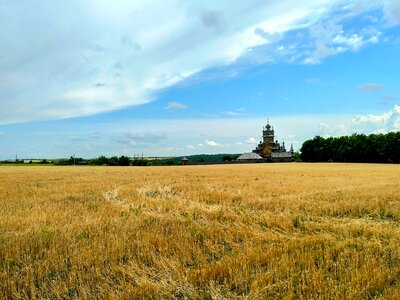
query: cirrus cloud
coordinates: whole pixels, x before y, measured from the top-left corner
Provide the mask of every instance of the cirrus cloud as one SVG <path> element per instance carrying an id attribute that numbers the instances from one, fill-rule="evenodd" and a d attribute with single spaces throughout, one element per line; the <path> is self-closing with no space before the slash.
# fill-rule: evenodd
<path id="1" fill-rule="evenodd" d="M 157 93 L 209 68 L 232 64 L 258 47 L 268 45 L 277 45 L 275 51 L 268 52 L 269 57 L 251 61 L 258 63 L 273 62 L 275 58 L 286 54 L 293 62 L 301 49 L 278 44 L 288 33 L 298 30 L 310 30 L 311 34 L 297 44 L 311 44 L 302 62 L 319 63 L 323 58 L 349 50 L 354 51 L 367 44 L 379 42 L 379 32 L 375 30 L 363 30 L 359 32 L 346 32 L 340 24 L 332 23 L 334 27 L 321 25 L 332 15 L 356 13 L 356 9 L 349 5 L 360 1 L 330 0 L 300 1 L 295 0 L 277 1 L 237 1 L 233 6 L 231 1 L 204 1 L 200 2 L 167 0 L 131 1 L 124 0 L 112 1 L 41 1 L 33 2 L 23 1 L 6 1 L 0 5 L 0 45 L 8 45 L 0 48 L 0 95 L 0 124 L 6 124 L 39 120 L 58 119 L 85 116 L 148 103 L 156 98 Z M 398 24 L 399 8 L 398 1 L 374 0 L 366 8 L 373 9 L 383 7 L 388 23 Z"/>
<path id="2" fill-rule="evenodd" d="M 187 106 L 185 104 L 177 102 L 171 101 L 173 102 L 169 102 L 168 104 L 165 108 L 165 109 L 178 110 L 182 110 L 187 108 Z"/>
<path id="3" fill-rule="evenodd" d="M 381 84 L 373 83 L 367 83 L 360 85 L 358 88 L 359 91 L 364 92 L 378 92 L 383 90 L 384 88 L 385 87 Z"/>

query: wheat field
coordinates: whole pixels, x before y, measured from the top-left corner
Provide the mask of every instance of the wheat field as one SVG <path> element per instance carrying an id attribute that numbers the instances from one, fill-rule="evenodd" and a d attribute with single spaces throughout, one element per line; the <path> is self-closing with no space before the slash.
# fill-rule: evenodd
<path id="1" fill-rule="evenodd" d="M 0 167 L 0 298 L 5 299 L 400 299 L 400 165 L 275 163 L 261 164 L 159 167 Z"/>

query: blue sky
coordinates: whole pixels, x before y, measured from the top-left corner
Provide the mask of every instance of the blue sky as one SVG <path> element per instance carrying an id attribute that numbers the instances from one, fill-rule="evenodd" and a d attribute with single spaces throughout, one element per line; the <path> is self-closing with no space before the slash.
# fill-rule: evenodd
<path id="1" fill-rule="evenodd" d="M 150 156 L 185 155 L 203 153 L 238 153 L 251 151 L 259 139 L 267 118 L 274 127 L 278 138 L 298 149 L 303 141 L 316 135 L 335 136 L 357 132 L 368 133 L 400 130 L 400 2 L 395 0 L 311 1 L 200 1 L 105 1 L 7 1 L 0 2 L 0 159 L 14 158 L 16 154 L 21 158 L 68 157 L 73 154 L 83 157 L 95 157 L 101 155 L 133 155 L 138 153 Z"/>

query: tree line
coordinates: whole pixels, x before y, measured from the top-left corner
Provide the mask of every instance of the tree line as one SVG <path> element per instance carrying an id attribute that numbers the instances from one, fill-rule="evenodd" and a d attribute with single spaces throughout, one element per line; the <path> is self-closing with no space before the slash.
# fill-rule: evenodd
<path id="1" fill-rule="evenodd" d="M 333 137 L 325 138 L 318 136 L 304 142 L 301 148 L 301 159 L 306 162 L 326 162 L 330 161 L 339 162 L 357 162 L 380 163 L 400 163 L 400 132 L 392 132 L 385 134 L 372 134 L 368 135 L 362 134 L 354 134 L 349 136 Z"/>
<path id="2" fill-rule="evenodd" d="M 130 160 L 130 158 L 126 156 L 114 156 L 110 157 L 102 156 L 92 159 L 86 159 L 78 157 L 72 157 L 72 156 L 68 159 L 61 159 L 54 162 L 55 165 L 93 165 L 116 166 L 130 166 L 128 165 L 144 166 L 149 165 L 147 161 L 143 159 L 138 159 Z"/>

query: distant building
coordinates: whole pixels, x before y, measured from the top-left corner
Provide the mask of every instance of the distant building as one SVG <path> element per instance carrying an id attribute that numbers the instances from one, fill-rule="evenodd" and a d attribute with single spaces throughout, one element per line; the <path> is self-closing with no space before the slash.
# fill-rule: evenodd
<path id="1" fill-rule="evenodd" d="M 237 161 L 244 162 L 256 162 L 261 161 L 264 159 L 259 155 L 255 153 L 251 152 L 249 153 L 245 153 L 241 155 L 237 158 Z"/>
<path id="2" fill-rule="evenodd" d="M 263 127 L 263 131 L 262 140 L 252 152 L 255 153 L 265 159 L 270 159 L 273 161 L 291 161 L 293 157 L 294 152 L 292 144 L 290 150 L 291 151 L 287 151 L 285 147 L 285 143 L 280 144 L 277 139 L 275 140 L 274 128 L 270 125 L 267 119 L 267 126 Z"/>
<path id="3" fill-rule="evenodd" d="M 39 163 L 43 162 L 43 159 L 25 159 L 24 158 L 23 163 L 27 164 L 34 163 Z"/>
<path id="4" fill-rule="evenodd" d="M 289 161 L 291 160 L 293 156 L 291 152 L 272 152 L 271 155 L 271 159 L 276 162 L 279 161 Z"/>
<path id="5" fill-rule="evenodd" d="M 185 156 L 183 157 L 182 157 L 181 161 L 181 165 L 187 165 L 188 164 L 188 160 Z"/>

